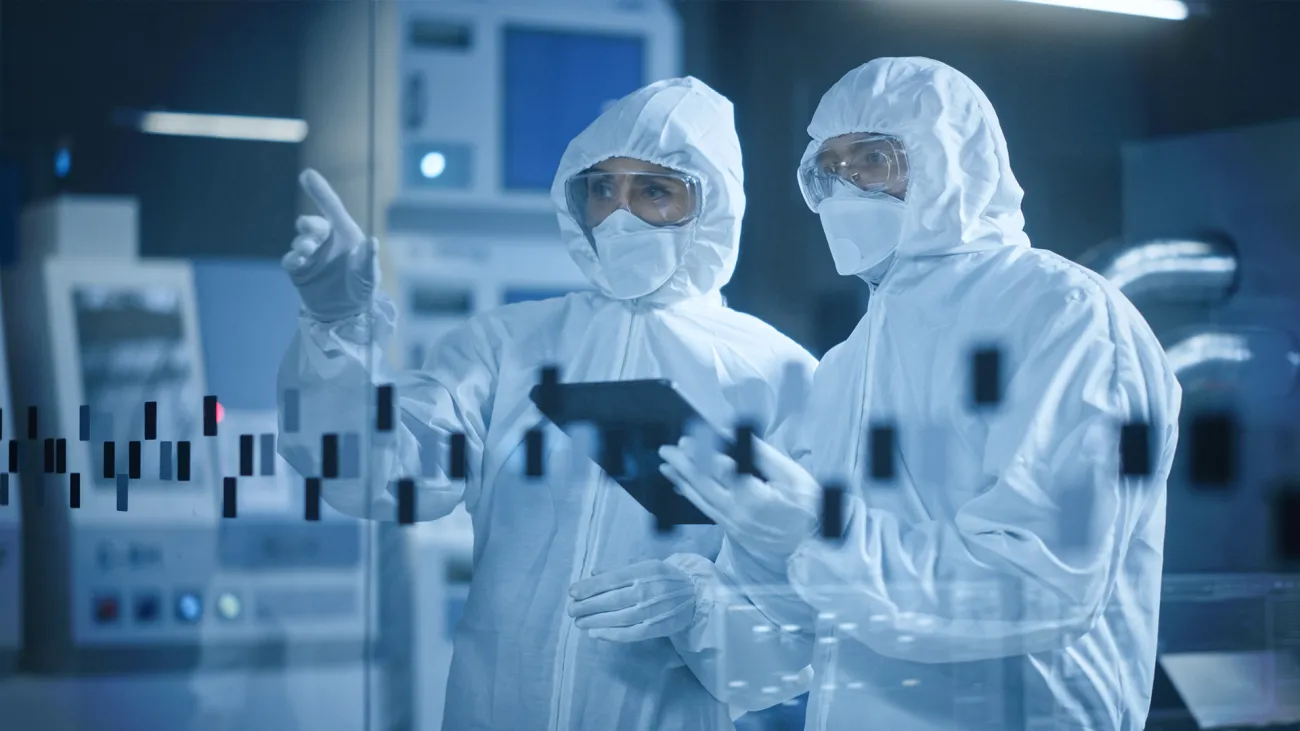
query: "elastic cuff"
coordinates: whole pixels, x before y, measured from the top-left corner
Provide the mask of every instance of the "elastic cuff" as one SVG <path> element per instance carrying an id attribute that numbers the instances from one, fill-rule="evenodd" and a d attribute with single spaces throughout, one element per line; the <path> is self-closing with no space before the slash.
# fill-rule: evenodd
<path id="1" fill-rule="evenodd" d="M 397 314 L 396 307 L 384 293 L 378 292 L 372 297 L 369 310 L 340 319 L 328 321 L 320 320 L 304 307 L 300 307 L 299 319 L 304 326 L 314 337 L 334 337 L 354 345 L 365 346 L 385 341 L 395 329 Z"/>
<path id="2" fill-rule="evenodd" d="M 691 580 L 695 597 L 694 612 L 690 626 L 677 634 L 693 650 L 703 649 L 707 626 L 717 603 L 717 592 L 722 589 L 720 577 L 713 562 L 697 554 L 679 553 L 672 555 L 665 559 L 665 563 L 681 571 Z"/>

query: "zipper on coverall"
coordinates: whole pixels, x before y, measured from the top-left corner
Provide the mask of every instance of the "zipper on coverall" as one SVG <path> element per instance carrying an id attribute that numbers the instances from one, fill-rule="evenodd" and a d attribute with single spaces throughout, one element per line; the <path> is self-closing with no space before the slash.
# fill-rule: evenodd
<path id="1" fill-rule="evenodd" d="M 564 614 L 562 621 L 556 663 L 555 690 L 552 702 L 553 709 L 551 731 L 569 731 L 571 706 L 571 682 L 566 673 L 576 660 L 577 645 L 579 637 L 573 619 Z M 611 486 L 609 477 L 601 470 L 594 486 L 595 494 L 583 523 L 579 528 L 579 538 L 578 545 L 582 547 L 581 553 L 575 562 L 576 574 L 571 574 L 570 583 L 586 577 L 594 549 L 598 543 L 601 527 L 597 520 L 603 507 L 605 493 Z M 614 380 L 622 380 L 630 355 L 630 351 L 640 325 L 639 307 L 632 305 L 628 333 Z"/>

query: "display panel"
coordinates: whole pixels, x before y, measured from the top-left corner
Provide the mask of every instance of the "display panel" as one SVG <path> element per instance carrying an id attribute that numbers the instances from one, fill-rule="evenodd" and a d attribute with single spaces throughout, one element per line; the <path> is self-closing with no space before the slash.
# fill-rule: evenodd
<path id="1" fill-rule="evenodd" d="M 197 447 L 202 441 L 202 394 L 196 383 L 195 354 L 187 344 L 180 292 L 171 287 L 122 287 L 81 285 L 73 292 L 80 371 L 85 401 L 90 411 L 90 440 L 92 444 L 92 474 L 84 477 L 99 488 L 116 489 L 116 477 L 105 476 L 103 443 L 110 441 L 115 444 L 113 474 L 130 474 L 130 442 L 146 440 L 146 403 L 156 403 L 156 440 L 149 440 L 153 450 L 142 450 L 140 482 L 163 484 L 156 442 L 189 441 Z M 191 449 L 191 475 L 209 474 L 205 449 Z M 164 483 L 183 488 L 187 483 L 168 481 Z"/>
<path id="2" fill-rule="evenodd" d="M 563 32 L 507 26 L 504 33 L 504 108 L 503 187 L 508 190 L 548 190 L 565 149 L 572 139 L 600 115 L 605 105 L 633 92 L 645 83 L 645 41 L 643 37 Z"/>

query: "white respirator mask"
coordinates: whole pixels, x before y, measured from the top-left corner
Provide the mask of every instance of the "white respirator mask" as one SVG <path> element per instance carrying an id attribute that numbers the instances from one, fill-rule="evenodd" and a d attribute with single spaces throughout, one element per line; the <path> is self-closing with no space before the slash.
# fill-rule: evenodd
<path id="1" fill-rule="evenodd" d="M 838 196 L 824 199 L 817 209 L 838 273 L 845 276 L 853 276 L 865 272 L 888 257 L 900 245 L 907 208 L 904 202 L 890 196 L 865 198 L 854 196 Z"/>
<path id="2" fill-rule="evenodd" d="M 634 299 L 648 295 L 662 287 L 675 272 L 690 229 L 686 226 L 670 227 L 657 227 L 647 223 L 628 211 L 621 209 L 613 212 L 591 231 L 601 270 L 608 283 L 611 296 L 620 300 Z"/>

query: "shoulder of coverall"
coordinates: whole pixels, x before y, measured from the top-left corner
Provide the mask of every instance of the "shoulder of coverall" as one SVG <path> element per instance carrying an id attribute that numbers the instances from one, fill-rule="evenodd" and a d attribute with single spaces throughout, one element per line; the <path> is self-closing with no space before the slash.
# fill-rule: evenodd
<path id="1" fill-rule="evenodd" d="M 525 339 L 543 334 L 552 337 L 557 334 L 566 315 L 572 308 L 584 306 L 594 294 L 589 292 L 574 292 L 563 296 L 503 305 L 474 315 L 450 330 L 439 338 L 434 348 L 430 349 L 430 359 L 436 358 L 440 348 L 457 347 L 463 352 L 473 354 L 493 371 L 499 365 L 503 351 Z"/>
<path id="2" fill-rule="evenodd" d="M 1025 351 L 1069 321 L 1072 330 L 1085 329 L 1093 341 L 1106 341 L 1114 347 L 1110 357 L 1115 379 L 1130 378 L 1145 379 L 1140 361 L 1163 352 L 1144 320 L 1123 294 L 1102 276 L 1053 252 L 1040 249 L 1016 251 L 998 271 L 996 277 L 984 277 L 982 282 L 969 290 L 969 300 L 978 302 L 979 311 L 997 311 L 1011 315 L 998 326 L 1001 331 L 1016 334 L 1012 339 L 1021 342 Z M 1061 345 L 1072 348 L 1082 344 L 1072 341 Z"/>

